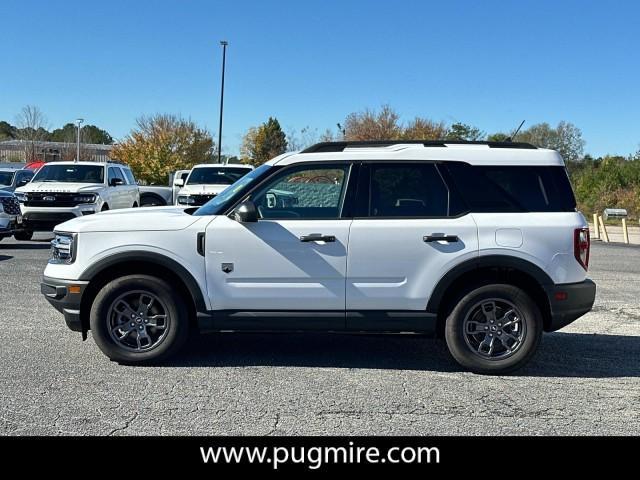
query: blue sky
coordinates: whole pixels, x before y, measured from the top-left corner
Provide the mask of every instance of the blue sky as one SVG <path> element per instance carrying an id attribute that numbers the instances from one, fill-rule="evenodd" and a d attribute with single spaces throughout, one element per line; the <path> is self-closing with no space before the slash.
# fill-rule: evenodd
<path id="1" fill-rule="evenodd" d="M 140 114 L 177 113 L 196 121 L 217 135 L 221 56 L 218 40 L 228 39 L 223 149 L 236 154 L 245 129 L 276 115 L 285 129 L 332 128 L 350 112 L 390 103 L 406 121 L 417 114 L 448 122 L 461 121 L 475 125 L 488 132 L 511 130 L 519 123 L 571 121 L 582 129 L 588 153 L 634 153 L 640 145 L 640 1 L 394 1 L 300 0 L 296 1 L 114 0 L 95 2 L 68 0 L 3 0 L 0 5 L 2 58 L 0 62 L 0 118 L 12 122 L 24 104 L 38 105 L 54 128 L 80 116 L 121 138 L 127 134 Z"/>

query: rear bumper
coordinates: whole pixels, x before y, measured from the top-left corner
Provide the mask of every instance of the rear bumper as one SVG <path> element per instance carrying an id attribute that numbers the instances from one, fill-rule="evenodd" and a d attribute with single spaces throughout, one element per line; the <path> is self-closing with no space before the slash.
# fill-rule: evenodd
<path id="1" fill-rule="evenodd" d="M 83 331 L 80 312 L 82 296 L 89 282 L 85 281 L 67 280 L 53 278 L 44 276 L 42 280 L 41 285 L 41 292 L 49 303 L 57 310 L 64 315 L 65 322 L 70 330 L 81 332 Z M 79 287 L 79 293 L 72 293 L 68 290 L 70 286 L 75 286 Z"/>
<path id="2" fill-rule="evenodd" d="M 545 327 L 545 331 L 556 331 L 571 323 L 591 310 L 595 301 L 596 287 L 595 283 L 591 279 L 586 279 L 585 281 L 577 283 L 557 285 L 550 286 L 545 289 L 548 296 L 551 309 L 551 317 L 549 322 Z"/>

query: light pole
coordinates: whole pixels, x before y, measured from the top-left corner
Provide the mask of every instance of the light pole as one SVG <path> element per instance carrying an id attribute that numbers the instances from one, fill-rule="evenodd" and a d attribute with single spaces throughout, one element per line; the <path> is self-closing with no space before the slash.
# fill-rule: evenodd
<path id="1" fill-rule="evenodd" d="M 78 162 L 80 158 L 80 143 L 81 125 L 84 121 L 84 119 L 80 118 L 79 117 L 76 121 L 77 127 L 77 145 L 76 158 L 76 162 Z"/>
<path id="2" fill-rule="evenodd" d="M 222 137 L 223 115 L 224 93 L 225 70 L 226 56 L 226 48 L 229 42 L 223 40 L 219 44 L 223 47 L 222 70 L 221 90 L 220 105 L 219 130 L 218 153 L 218 163 L 221 163 L 221 147 Z"/>

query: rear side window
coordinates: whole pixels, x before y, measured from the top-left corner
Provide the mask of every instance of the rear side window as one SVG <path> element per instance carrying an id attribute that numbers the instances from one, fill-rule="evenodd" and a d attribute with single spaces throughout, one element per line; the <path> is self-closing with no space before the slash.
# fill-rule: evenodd
<path id="1" fill-rule="evenodd" d="M 462 202 L 473 212 L 499 213 L 504 212 L 560 212 L 575 211 L 576 203 L 565 168 L 560 166 L 473 166 L 464 163 L 453 162 L 445 164 L 457 192 L 461 197 Z"/>
<path id="2" fill-rule="evenodd" d="M 370 217 L 443 217 L 448 215 L 449 194 L 448 189 L 434 164 L 406 163 L 408 164 L 370 164 L 370 193 L 368 213 Z"/>

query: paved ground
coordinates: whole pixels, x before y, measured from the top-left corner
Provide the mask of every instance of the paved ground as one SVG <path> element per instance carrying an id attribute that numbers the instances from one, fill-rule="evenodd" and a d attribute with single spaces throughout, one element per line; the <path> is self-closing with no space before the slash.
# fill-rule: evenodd
<path id="1" fill-rule="evenodd" d="M 0 245 L 0 434 L 260 434 L 473 434 L 640 434 L 640 247 L 594 244 L 591 275 L 600 286 L 595 310 L 576 323 L 559 332 L 545 336 L 541 350 L 530 366 L 511 377 L 484 377 L 460 371 L 447 354 L 443 343 L 418 338 L 313 335 L 233 335 L 204 337 L 192 343 L 189 351 L 168 366 L 149 368 L 124 367 L 108 361 L 91 340 L 81 343 L 79 335 L 67 330 L 62 319 L 40 296 L 38 282 L 48 254 L 47 242 L 16 243 L 5 238 Z"/>

